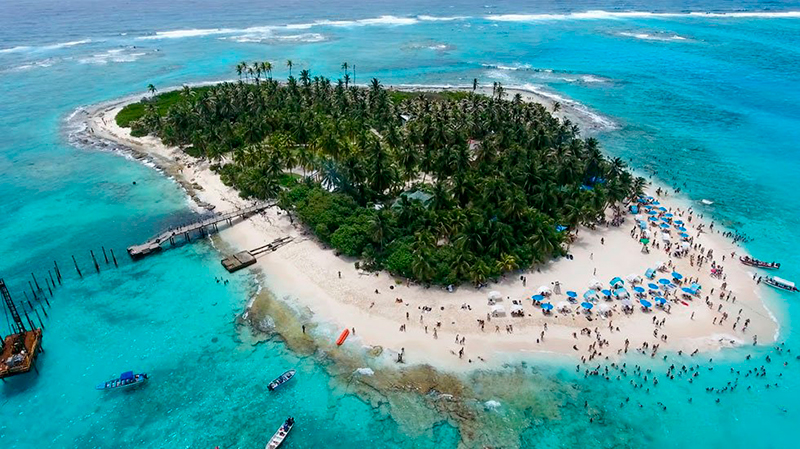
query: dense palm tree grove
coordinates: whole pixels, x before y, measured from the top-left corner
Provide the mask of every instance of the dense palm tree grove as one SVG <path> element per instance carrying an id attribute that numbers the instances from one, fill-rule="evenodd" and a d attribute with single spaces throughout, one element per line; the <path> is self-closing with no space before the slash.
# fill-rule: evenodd
<path id="1" fill-rule="evenodd" d="M 280 206 L 301 219 L 318 238 L 348 256 L 358 257 L 361 265 L 369 269 L 382 269 L 426 283 L 455 284 L 465 281 L 476 283 L 565 254 L 573 229 L 603 221 L 606 209 L 640 194 L 645 180 L 632 177 L 620 159 L 607 160 L 601 153 L 596 139 L 580 139 L 578 126 L 552 116 L 542 105 L 524 102 L 519 95 L 508 101 L 503 86 L 495 85 L 493 96 L 465 93 L 413 94 L 385 90 L 375 78 L 368 87 L 351 86 L 345 64 L 343 79 L 333 85 L 329 79 L 309 75 L 308 69 L 282 83 L 272 80 L 272 66 L 267 63 L 241 64 L 237 68 L 241 81 L 197 89 L 185 88 L 165 113 L 153 104 L 145 105 L 143 116 L 132 123 L 134 133 L 155 133 L 167 143 L 184 147 L 189 154 L 213 160 L 224 182 L 236 187 L 244 197 L 267 199 L 278 198 Z M 142 101 L 155 103 L 158 97 Z"/>

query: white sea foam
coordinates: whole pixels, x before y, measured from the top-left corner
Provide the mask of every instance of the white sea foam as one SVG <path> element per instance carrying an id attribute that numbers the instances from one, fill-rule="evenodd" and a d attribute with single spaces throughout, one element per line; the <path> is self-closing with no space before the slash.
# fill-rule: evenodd
<path id="1" fill-rule="evenodd" d="M 26 46 L 15 46 L 15 47 L 0 49 L 0 54 L 5 54 L 10 53 L 21 52 L 29 49 L 32 47 Z"/>
<path id="2" fill-rule="evenodd" d="M 133 62 L 137 60 L 142 56 L 147 54 L 143 52 L 136 52 L 128 53 L 125 49 L 119 48 L 121 49 L 115 49 L 109 50 L 103 53 L 95 54 L 89 57 L 78 59 L 78 62 L 82 64 L 89 64 L 104 65 L 111 62 L 118 63 L 122 63 Z"/>
<path id="3" fill-rule="evenodd" d="M 363 376 L 370 376 L 374 375 L 374 370 L 368 367 L 363 367 L 355 370 L 356 373 Z"/>
<path id="4" fill-rule="evenodd" d="M 416 18 L 422 21 L 456 21 L 469 19 L 471 17 L 465 16 L 438 16 L 422 15 L 418 15 Z"/>
<path id="5" fill-rule="evenodd" d="M 693 17 L 726 18 L 800 18 L 800 11 L 764 12 L 766 11 L 718 12 L 665 13 L 641 11 L 612 12 L 600 10 L 583 11 L 564 14 L 498 14 L 488 15 L 483 18 L 488 20 L 504 22 L 528 22 L 562 20 L 609 20 L 633 18 Z"/>
<path id="6" fill-rule="evenodd" d="M 501 405 L 502 404 L 498 401 L 494 400 L 489 400 L 484 403 L 484 405 L 487 409 L 491 409 L 493 410 L 498 409 Z"/>
<path id="7" fill-rule="evenodd" d="M 47 50 L 53 50 L 57 49 L 71 47 L 90 43 L 93 41 L 90 39 L 85 39 L 83 40 L 73 41 L 48 45 L 41 47 L 42 49 Z"/>
<path id="8" fill-rule="evenodd" d="M 642 40 L 663 41 L 686 41 L 687 38 L 679 35 L 659 34 L 638 33 L 626 32 L 621 32 L 617 34 L 620 36 L 631 37 Z"/>
<path id="9" fill-rule="evenodd" d="M 137 39 L 142 40 L 165 39 L 170 39 L 194 37 L 199 37 L 211 35 L 226 34 L 234 33 L 242 30 L 213 28 L 215 29 L 189 29 L 166 31 L 160 31 L 152 35 L 138 37 Z"/>
<path id="10" fill-rule="evenodd" d="M 231 40 L 240 43 L 270 43 L 281 42 L 304 43 L 309 43 L 322 42 L 328 40 L 325 35 L 318 33 L 307 33 L 292 35 L 275 35 L 267 33 L 262 34 L 248 34 L 246 35 L 218 38 L 222 40 Z"/>

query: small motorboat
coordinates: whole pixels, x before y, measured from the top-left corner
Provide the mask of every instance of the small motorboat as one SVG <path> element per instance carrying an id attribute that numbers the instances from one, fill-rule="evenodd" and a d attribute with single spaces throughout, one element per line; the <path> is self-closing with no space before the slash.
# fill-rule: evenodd
<path id="1" fill-rule="evenodd" d="M 714 203 L 715 202 L 706 199 L 702 199 L 701 202 L 702 204 L 707 205 L 713 205 Z"/>
<path id="2" fill-rule="evenodd" d="M 740 256 L 739 258 L 740 262 L 748 266 L 766 269 L 779 269 L 781 265 L 780 263 L 772 262 L 766 262 L 762 261 L 746 256 Z"/>
<path id="3" fill-rule="evenodd" d="M 268 384 L 268 390 L 273 391 L 280 386 L 288 381 L 293 378 L 296 372 L 293 368 L 292 370 L 287 371 L 277 378 Z"/>
<path id="4" fill-rule="evenodd" d="M 294 418 L 289 417 L 281 426 L 269 441 L 265 448 L 266 449 L 275 449 L 279 447 L 282 443 L 292 428 L 294 423 Z"/>
<path id="5" fill-rule="evenodd" d="M 134 374 L 133 371 L 128 371 L 121 374 L 119 378 L 113 379 L 101 384 L 96 385 L 96 390 L 107 390 L 130 387 L 144 383 L 149 379 L 147 373 Z"/>
<path id="6" fill-rule="evenodd" d="M 794 283 L 778 277 L 764 277 L 764 283 L 773 287 L 779 289 L 792 292 L 797 292 L 798 290 Z"/>

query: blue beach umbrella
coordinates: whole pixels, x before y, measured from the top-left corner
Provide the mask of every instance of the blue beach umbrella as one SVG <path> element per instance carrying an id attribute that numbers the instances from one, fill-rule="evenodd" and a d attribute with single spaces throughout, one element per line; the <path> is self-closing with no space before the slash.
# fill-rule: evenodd
<path id="1" fill-rule="evenodd" d="M 638 293 L 644 293 L 645 291 L 645 289 L 639 286 L 637 286 L 632 289 Z"/>
<path id="2" fill-rule="evenodd" d="M 653 210 L 650 210 L 646 213 L 649 215 L 653 215 L 657 214 L 657 212 Z M 654 216 L 653 218 L 655 218 Z"/>
<path id="3" fill-rule="evenodd" d="M 688 238 L 690 236 L 684 232 L 683 232 L 678 235 L 684 238 Z"/>
<path id="4" fill-rule="evenodd" d="M 675 220 L 674 223 L 678 225 L 682 225 L 685 223 L 681 220 Z"/>
<path id="5" fill-rule="evenodd" d="M 687 287 L 683 287 L 682 290 L 682 291 L 687 293 L 693 295 L 697 294 L 697 291 L 691 288 Z"/>
<path id="6" fill-rule="evenodd" d="M 567 290 L 566 295 L 571 298 L 575 298 L 577 297 L 577 293 L 573 291 L 568 291 Z"/>
<path id="7" fill-rule="evenodd" d="M 684 277 L 680 274 L 676 272 L 672 272 L 672 275 L 673 279 L 680 280 Z"/>
<path id="8" fill-rule="evenodd" d="M 614 295 L 618 297 L 618 298 L 627 297 L 629 296 L 629 293 L 623 288 L 619 288 L 621 289 L 617 289 L 614 291 Z"/>
<path id="9" fill-rule="evenodd" d="M 669 222 L 669 219 L 665 217 L 661 217 L 661 220 L 665 222 Z"/>
<path id="10" fill-rule="evenodd" d="M 652 303 L 651 303 L 645 299 L 641 299 L 638 301 L 642 304 L 641 305 L 647 308 L 651 307 L 652 305 Z"/>
<path id="11" fill-rule="evenodd" d="M 666 208 L 662 206 L 658 208 L 661 211 L 667 211 L 667 208 Z"/>
<path id="12" fill-rule="evenodd" d="M 589 300 L 597 299 L 596 298 L 596 292 L 592 290 L 588 290 L 583 294 L 583 298 Z"/>
<path id="13" fill-rule="evenodd" d="M 659 284 L 666 285 L 670 284 L 670 282 L 669 280 L 665 278 L 662 278 L 658 280 L 658 282 Z"/>
<path id="14" fill-rule="evenodd" d="M 623 284 L 624 286 L 624 281 L 619 277 L 614 277 L 610 282 L 610 284 L 612 287 L 618 284 Z"/>
<path id="15" fill-rule="evenodd" d="M 650 221 L 652 221 L 655 222 L 659 220 L 655 217 L 652 216 L 647 219 Z"/>
<path id="16" fill-rule="evenodd" d="M 544 310 L 548 311 L 553 309 L 553 305 L 550 303 L 543 303 L 542 305 L 541 303 L 541 308 Z"/>
<path id="17" fill-rule="evenodd" d="M 662 228 L 667 229 L 669 228 L 669 225 L 665 223 L 663 223 L 659 226 Z"/>
<path id="18" fill-rule="evenodd" d="M 662 305 L 666 303 L 666 299 L 662 297 L 656 297 L 654 299 L 657 304 L 661 304 Z"/>
<path id="19" fill-rule="evenodd" d="M 531 299 L 537 302 L 540 302 L 544 300 L 544 296 L 542 295 L 537 295 L 539 294 L 535 295 L 534 295 L 530 298 L 533 298 Z"/>
<path id="20" fill-rule="evenodd" d="M 658 290 L 659 288 L 659 286 L 653 283 L 649 283 L 648 286 L 650 289 L 654 290 Z"/>
<path id="21" fill-rule="evenodd" d="M 585 302 L 581 303 L 581 305 L 584 309 L 589 310 L 590 310 L 593 308 L 593 304 L 592 304 L 588 302 Z"/>
<path id="22" fill-rule="evenodd" d="M 688 230 L 685 227 L 681 226 L 677 228 L 677 230 L 682 232 L 686 232 Z"/>
<path id="23" fill-rule="evenodd" d="M 609 296 L 611 295 L 611 291 L 606 289 L 602 290 L 601 293 L 605 296 Z"/>
<path id="24" fill-rule="evenodd" d="M 664 213 L 664 217 L 672 218 L 673 216 L 673 214 L 671 213 L 666 213 L 665 215 Z"/>

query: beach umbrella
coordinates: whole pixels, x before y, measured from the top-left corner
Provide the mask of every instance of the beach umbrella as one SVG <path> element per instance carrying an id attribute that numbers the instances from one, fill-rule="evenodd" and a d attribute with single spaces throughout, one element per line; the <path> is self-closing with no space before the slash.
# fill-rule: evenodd
<path id="1" fill-rule="evenodd" d="M 663 217 L 672 218 L 673 216 L 673 214 L 671 213 L 667 213 L 663 215 L 665 216 Z"/>
<path id="2" fill-rule="evenodd" d="M 681 220 L 675 220 L 674 223 L 678 225 L 682 225 L 685 223 Z"/>
<path id="3" fill-rule="evenodd" d="M 512 313 L 513 312 L 522 312 L 523 310 L 523 309 L 522 305 L 517 304 L 513 304 L 510 309 Z M 552 305 L 551 308 L 552 310 Z M 548 308 L 547 310 L 549 310 Z"/>
<path id="4" fill-rule="evenodd" d="M 653 283 L 649 283 L 648 286 L 650 289 L 655 290 L 659 290 L 659 286 Z"/>
<path id="5" fill-rule="evenodd" d="M 689 249 L 690 248 L 690 244 L 688 242 L 684 241 L 685 242 L 682 242 L 681 246 L 686 249 Z"/>
<path id="6" fill-rule="evenodd" d="M 557 304 L 557 308 L 558 310 L 569 309 L 570 305 L 570 303 L 566 301 L 561 301 Z"/>
<path id="7" fill-rule="evenodd" d="M 660 202 L 656 200 L 653 199 L 652 203 L 651 201 L 651 205 L 660 205 Z"/>
<path id="8" fill-rule="evenodd" d="M 682 232 L 686 232 L 688 230 L 685 227 L 681 226 L 676 228 L 678 229 L 677 230 Z"/>
<path id="9" fill-rule="evenodd" d="M 623 306 L 632 307 L 633 305 L 633 304 L 630 299 L 623 299 L 622 302 Z"/>
<path id="10" fill-rule="evenodd" d="M 616 290 L 615 289 L 614 294 L 619 298 L 624 298 L 629 296 L 629 294 L 626 289 L 621 288 Z"/>
<path id="11" fill-rule="evenodd" d="M 697 290 L 688 287 L 684 287 L 683 286 L 682 291 L 692 295 L 696 295 L 698 293 Z"/>
<path id="12" fill-rule="evenodd" d="M 666 208 L 662 206 L 658 208 L 661 211 L 667 211 L 667 208 Z"/>
<path id="13" fill-rule="evenodd" d="M 611 295 L 611 291 L 606 289 L 603 289 L 601 292 L 603 295 L 607 297 Z"/>
<path id="14" fill-rule="evenodd" d="M 551 291 L 550 287 L 545 285 L 542 286 L 536 291 L 540 294 L 549 294 Z"/>
<path id="15" fill-rule="evenodd" d="M 645 273 L 645 277 L 649 279 L 652 279 L 655 275 L 655 270 L 651 268 L 648 268 Z"/>
<path id="16" fill-rule="evenodd" d="M 655 297 L 654 299 L 657 304 L 663 305 L 666 303 L 666 299 L 662 297 Z"/>
<path id="17" fill-rule="evenodd" d="M 488 298 L 492 300 L 498 300 L 502 299 L 502 296 L 500 292 L 496 291 L 490 291 L 488 295 Z"/>
<path id="18" fill-rule="evenodd" d="M 662 278 L 658 280 L 658 283 L 664 285 L 669 285 L 670 283 L 670 281 L 669 280 L 665 278 Z"/>
<path id="19" fill-rule="evenodd" d="M 701 285 L 697 283 L 692 283 L 690 287 L 691 288 L 697 291 L 699 291 L 701 289 Z"/>
<path id="20" fill-rule="evenodd" d="M 596 300 L 597 298 L 596 292 L 592 290 L 588 290 L 583 294 L 583 298 L 587 300 Z"/>
<path id="21" fill-rule="evenodd" d="M 619 277 L 614 277 L 610 282 L 610 284 L 612 287 L 618 284 L 623 284 L 624 286 L 624 281 Z"/>
<path id="22" fill-rule="evenodd" d="M 534 295 L 531 297 L 533 301 L 540 302 L 544 300 L 544 296 L 542 295 L 537 295 L 539 294 L 535 295 Z"/>
<path id="23" fill-rule="evenodd" d="M 648 210 L 647 214 L 650 215 L 656 215 L 657 213 L 656 211 L 652 210 Z M 655 217 L 651 217 L 649 218 L 655 219 Z"/>
<path id="24" fill-rule="evenodd" d="M 543 310 L 549 311 L 553 309 L 554 308 L 552 304 L 550 303 L 543 303 L 541 306 Z"/>
<path id="25" fill-rule="evenodd" d="M 599 289 L 603 286 L 602 285 L 599 280 L 592 278 L 594 279 L 591 279 L 588 285 L 590 289 Z"/>
<path id="26" fill-rule="evenodd" d="M 492 313 L 495 314 L 504 314 L 505 312 L 505 310 L 503 306 L 501 305 L 493 305 L 491 308 Z"/>
<path id="27" fill-rule="evenodd" d="M 690 237 L 689 236 L 687 233 L 683 232 L 678 235 L 683 238 L 685 239 Z"/>
<path id="28" fill-rule="evenodd" d="M 584 309 L 589 310 L 590 310 L 593 308 L 593 304 L 588 302 L 584 302 L 580 304 Z"/>
<path id="29" fill-rule="evenodd" d="M 640 299 L 639 301 L 643 307 L 648 308 L 652 306 L 652 303 L 645 299 Z"/>
<path id="30" fill-rule="evenodd" d="M 652 216 L 647 219 L 650 221 L 652 221 L 655 222 L 659 220 L 655 217 L 652 217 Z"/>
<path id="31" fill-rule="evenodd" d="M 640 243 L 647 244 L 649 244 L 650 240 L 649 238 L 641 238 L 640 241 Z"/>
<path id="32" fill-rule="evenodd" d="M 680 280 L 684 277 L 680 274 L 676 272 L 672 272 L 672 275 L 673 279 Z"/>
<path id="33" fill-rule="evenodd" d="M 566 295 L 571 298 L 576 298 L 577 296 L 577 292 L 573 291 L 566 291 Z"/>
<path id="34" fill-rule="evenodd" d="M 609 305 L 605 304 L 600 304 L 599 306 L 598 304 L 598 309 L 601 313 L 605 313 L 611 310 L 611 308 Z"/>
<path id="35" fill-rule="evenodd" d="M 644 293 L 645 291 L 645 289 L 639 286 L 637 286 L 632 289 L 638 293 Z"/>
<path id="36" fill-rule="evenodd" d="M 662 228 L 667 229 L 669 228 L 669 225 L 665 223 L 663 223 L 659 226 Z"/>
<path id="37" fill-rule="evenodd" d="M 669 222 L 669 219 L 665 217 L 661 217 L 661 220 L 665 222 Z"/>

